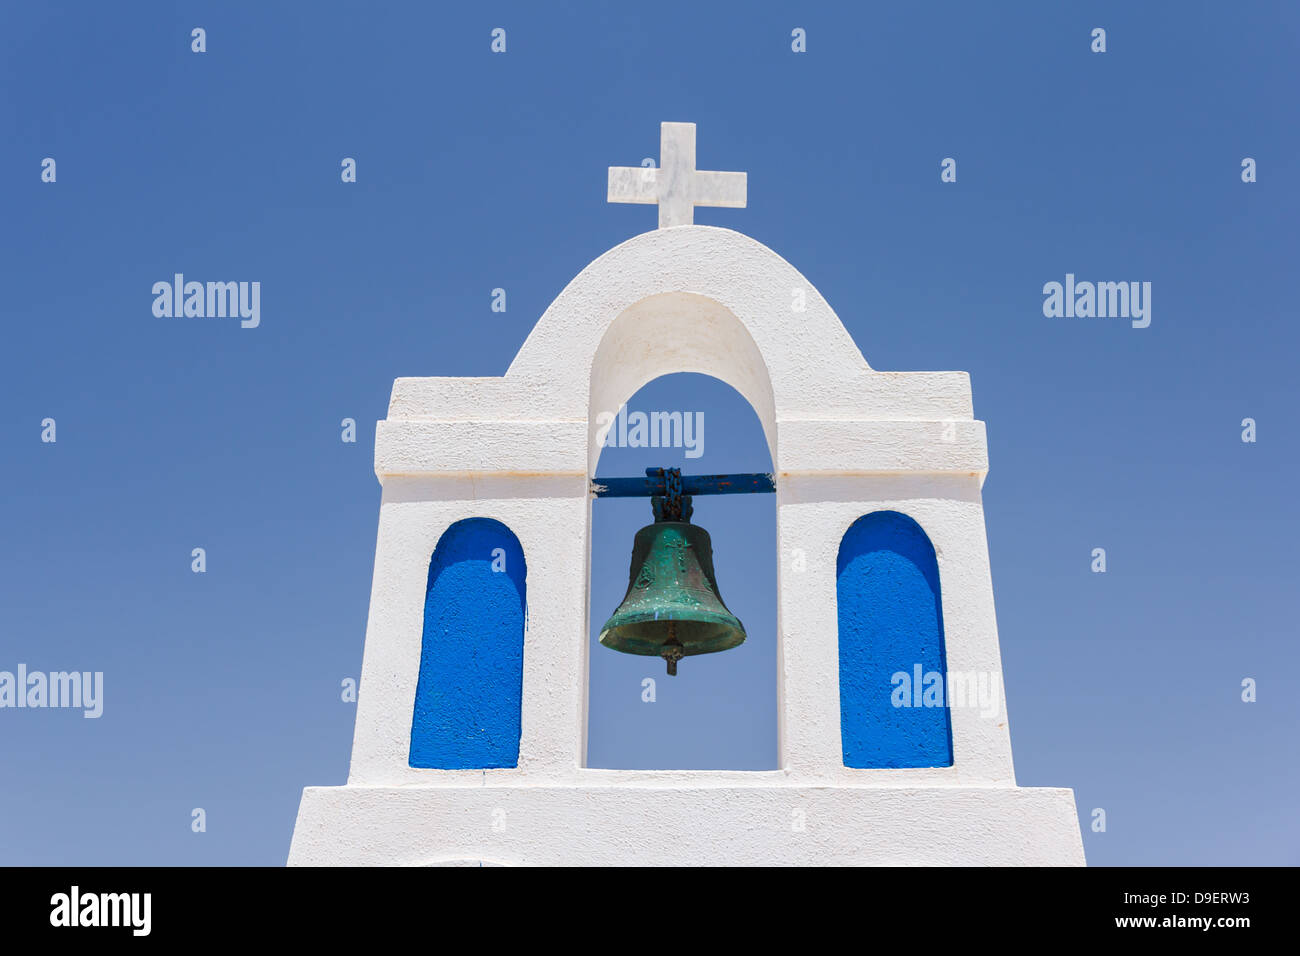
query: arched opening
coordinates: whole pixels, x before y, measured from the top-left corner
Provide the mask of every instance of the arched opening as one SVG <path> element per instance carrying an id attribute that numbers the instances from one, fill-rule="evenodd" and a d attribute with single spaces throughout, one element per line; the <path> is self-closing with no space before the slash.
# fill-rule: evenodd
<path id="1" fill-rule="evenodd" d="M 426 594 L 420 664 L 410 736 L 409 765 L 416 768 L 467 769 L 514 767 L 518 764 L 521 724 L 522 660 L 526 605 L 526 568 L 522 549 L 515 535 L 501 522 L 481 517 L 457 521 L 441 537 L 431 558 Z"/>
<path id="2" fill-rule="evenodd" d="M 842 537 L 837 560 L 837 596 L 841 730 L 844 766 L 854 768 L 948 767 L 953 764 L 939 571 L 934 550 L 928 537 L 914 519 L 895 511 L 879 511 L 858 518 Z"/>
<path id="3" fill-rule="evenodd" d="M 629 566 L 635 532 L 654 521 L 649 498 L 598 498 L 592 503 L 588 654 L 587 766 L 617 769 L 718 769 L 763 770 L 777 768 L 776 530 L 774 494 L 695 496 L 692 523 L 709 532 L 719 594 L 732 614 L 743 622 L 747 638 L 738 648 L 683 658 L 676 676 L 667 676 L 664 659 L 617 652 L 597 642 L 602 625 L 623 600 L 629 585 Z M 656 378 L 603 419 L 596 475 L 613 477 L 642 475 L 647 467 L 674 467 L 689 475 L 771 472 L 772 465 L 762 423 L 742 394 L 712 376 L 678 373 Z"/>

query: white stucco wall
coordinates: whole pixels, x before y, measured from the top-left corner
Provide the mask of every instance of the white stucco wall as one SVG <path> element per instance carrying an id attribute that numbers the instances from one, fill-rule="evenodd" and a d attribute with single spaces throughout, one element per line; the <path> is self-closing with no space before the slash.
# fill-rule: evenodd
<path id="1" fill-rule="evenodd" d="M 983 422 L 974 421 L 968 376 L 960 372 L 895 373 L 872 371 L 827 303 L 793 267 L 758 242 L 726 229 L 683 225 L 634 237 L 592 262 L 556 297 L 502 378 L 397 379 L 386 420 L 378 423 L 375 463 L 383 494 L 349 786 L 305 791 L 289 862 L 412 863 L 484 858 L 504 862 L 687 862 L 691 851 L 734 862 L 1083 863 L 1072 791 L 1016 789 L 1005 710 L 989 718 L 974 708 L 952 709 L 953 767 L 867 771 L 843 767 L 840 738 L 835 558 L 841 537 L 855 518 L 888 508 L 911 515 L 931 539 L 939 562 L 948 669 L 1002 675 L 980 490 L 988 466 Z M 587 488 L 597 456 L 597 415 L 615 411 L 642 386 L 660 375 L 685 371 L 714 375 L 744 394 L 760 417 L 775 462 L 780 560 L 778 614 L 779 770 L 771 772 L 614 771 L 585 769 L 591 499 Z M 451 771 L 410 768 L 407 762 L 429 558 L 447 526 L 465 517 L 495 517 L 517 534 L 529 566 L 520 763 L 512 769 Z M 804 803 L 852 822 L 813 839 L 791 839 L 789 815 Z M 508 805 L 528 822 L 522 830 L 482 830 L 482 812 Z M 665 800 L 686 809 L 682 833 L 669 851 L 657 808 Z M 804 571 L 784 559 L 797 548 L 808 556 Z M 804 290 L 806 312 L 792 311 L 794 289 Z M 577 829 L 586 836 L 566 842 L 555 835 Z"/>

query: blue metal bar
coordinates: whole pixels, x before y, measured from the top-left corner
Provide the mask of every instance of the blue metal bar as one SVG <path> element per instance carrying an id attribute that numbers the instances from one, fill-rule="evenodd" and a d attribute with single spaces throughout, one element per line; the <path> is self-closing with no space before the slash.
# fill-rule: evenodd
<path id="1" fill-rule="evenodd" d="M 774 493 L 775 487 L 773 474 L 751 473 L 726 475 L 681 476 L 681 493 L 688 496 L 705 495 L 760 493 Z M 669 488 L 661 475 L 643 477 L 596 477 L 591 484 L 592 493 L 597 497 L 646 497 L 667 495 Z"/>

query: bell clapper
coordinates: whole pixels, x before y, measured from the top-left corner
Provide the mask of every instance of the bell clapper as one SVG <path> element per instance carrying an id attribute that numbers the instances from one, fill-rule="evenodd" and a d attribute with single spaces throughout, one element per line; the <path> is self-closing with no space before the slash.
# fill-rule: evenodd
<path id="1" fill-rule="evenodd" d="M 670 621 L 668 625 L 669 635 L 668 640 L 662 645 L 660 653 L 667 663 L 667 674 L 672 677 L 677 675 L 677 662 L 684 656 L 683 647 L 676 639 L 676 622 Z"/>

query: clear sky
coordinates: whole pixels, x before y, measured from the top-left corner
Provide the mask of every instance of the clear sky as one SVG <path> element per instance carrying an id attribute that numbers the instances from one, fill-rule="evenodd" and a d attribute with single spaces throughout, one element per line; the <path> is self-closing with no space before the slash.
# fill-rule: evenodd
<path id="1" fill-rule="evenodd" d="M 3 268 L 0 669 L 103 671 L 103 717 L 67 710 L 0 710 L 0 864 L 283 863 L 302 787 L 345 781 L 356 705 L 340 700 L 340 681 L 359 676 L 381 491 L 372 471 L 373 432 L 397 375 L 501 375 L 547 304 L 593 257 L 656 224 L 653 207 L 605 204 L 606 168 L 657 156 L 660 121 L 696 121 L 700 168 L 748 171 L 749 209 L 700 209 L 695 221 L 737 229 L 773 248 L 818 286 L 875 369 L 970 371 L 977 417 L 987 422 L 991 468 L 983 495 L 1019 784 L 1074 787 L 1092 864 L 1300 863 L 1296 617 L 1296 253 L 1300 8 L 1286 3 L 601 4 L 65 3 L 9 4 L 0 16 L 0 252 Z M 773 499 L 701 500 L 696 519 L 713 533 L 722 594 L 752 634 L 743 649 L 687 661 L 673 683 L 643 660 L 592 651 L 592 765 L 762 767 L 775 764 Z M 660 463 L 705 473 L 769 467 L 756 417 L 735 392 L 711 379 L 679 377 L 652 382 L 629 407 L 705 412 L 703 457 L 607 450 L 600 470 L 627 475 Z M 261 282 L 260 322 L 154 316 L 152 286 L 180 272 L 193 279 Z M 1043 286 L 1070 273 L 1081 280 L 1151 282 L 1151 323 L 1043 316 Z M 592 615 L 596 627 L 622 596 L 633 530 L 650 519 L 646 503 L 597 502 Z M 659 676 L 656 704 L 640 701 L 642 676 Z M 492 28 L 507 29 L 507 53 L 489 52 Z M 357 183 L 340 182 L 342 158 L 357 160 Z M 957 183 L 939 182 L 944 157 L 957 160 Z M 358 421 L 357 443 L 339 441 L 344 417 Z M 1107 29 L 1107 52 L 1090 52 L 1092 28 Z M 1242 158 L 1257 160 L 1258 182 L 1242 183 Z M 206 548 L 207 573 L 191 573 L 193 548 Z M 208 52 L 191 53 L 191 28 L 202 26 Z M 1258 702 L 1242 703 L 1242 679 L 1257 680 Z M 1107 573 L 1091 573 L 1093 548 L 1106 549 Z M 807 30 L 807 53 L 791 52 L 793 28 Z M 1091 831 L 1091 809 L 1105 808 L 1107 832 Z M 492 289 L 507 290 L 507 311 L 491 312 Z M 191 832 L 192 809 L 206 810 L 207 832 Z M 1240 440 L 1245 417 L 1257 420 L 1257 442 Z M 43 158 L 56 159 L 56 182 L 41 182 Z M 44 418 L 56 420 L 56 443 L 40 441 Z"/>

